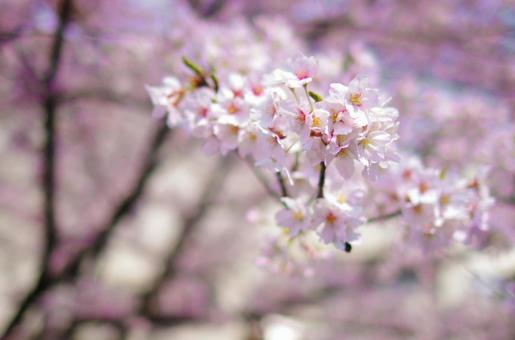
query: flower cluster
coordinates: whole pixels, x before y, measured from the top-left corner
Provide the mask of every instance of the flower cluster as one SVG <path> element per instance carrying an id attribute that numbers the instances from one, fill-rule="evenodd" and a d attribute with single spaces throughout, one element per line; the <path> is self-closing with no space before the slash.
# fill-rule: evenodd
<path id="1" fill-rule="evenodd" d="M 454 240 L 468 244 L 480 244 L 485 233 L 488 229 L 488 212 L 493 200 L 485 183 L 486 171 L 481 171 L 473 175 L 460 177 L 452 173 L 448 173 L 444 170 L 423 167 L 418 159 L 409 158 L 392 168 L 381 180 L 372 184 L 371 193 L 380 209 L 388 209 L 390 213 L 400 212 L 403 222 L 406 226 L 407 236 L 411 242 L 426 250 L 435 250 L 450 245 Z"/>
<path id="2" fill-rule="evenodd" d="M 203 141 L 203 150 L 209 155 L 235 153 L 255 166 L 258 173 L 263 169 L 277 181 L 276 186 L 264 183 L 284 207 L 276 214 L 276 223 L 283 229 L 287 244 L 294 240 L 304 244 L 314 235 L 323 243 L 349 252 L 360 237 L 358 227 L 367 222 L 365 213 L 376 212 L 373 220 L 401 215 L 408 228 L 409 241 L 425 248 L 437 248 L 454 240 L 470 242 L 486 229 L 491 199 L 482 181 L 476 178 L 474 187 L 468 179 L 425 168 L 419 163 L 397 156 L 399 117 L 397 109 L 389 106 L 389 98 L 370 85 L 367 78 L 358 76 L 345 83 L 335 81 L 334 66 L 339 56 L 320 53 L 314 58 L 300 53 L 286 58 L 288 51 L 278 48 L 277 39 L 283 41 L 291 38 L 298 49 L 303 50 L 286 28 L 280 36 L 271 36 L 265 25 L 258 24 L 258 33 L 245 25 L 238 39 L 231 39 L 224 26 L 212 26 L 222 38 L 196 37 L 197 43 L 193 49 L 185 42 L 180 51 L 199 59 L 182 58 L 182 70 L 164 79 L 162 86 L 146 86 L 155 107 L 154 117 L 166 117 L 169 127 L 180 128 Z M 245 45 L 254 51 L 256 58 L 251 61 L 245 53 Z M 272 249 L 288 249 L 279 242 Z M 281 27 L 279 23 L 270 21 L 272 27 Z M 201 54 L 201 47 L 205 47 L 209 53 Z M 279 65 L 276 60 L 287 60 Z"/>
<path id="3" fill-rule="evenodd" d="M 375 89 L 368 87 L 366 79 L 355 79 L 346 85 L 339 83 L 330 84 L 329 93 L 323 97 L 309 89 L 309 85 L 317 75 L 318 64 L 316 58 L 299 55 L 290 59 L 284 68 L 278 68 L 260 78 L 252 78 L 233 73 L 220 80 L 213 76 L 208 80 L 205 71 L 186 60 L 186 64 L 202 79 L 198 84 L 205 84 L 192 89 L 181 87 L 177 79 L 166 78 L 161 87 L 147 87 L 160 116 L 163 108 L 168 111 L 168 122 L 170 126 L 183 126 L 193 135 L 204 139 L 204 149 L 208 154 L 220 153 L 224 155 L 231 151 L 236 151 L 243 157 L 251 158 L 255 164 L 287 178 L 291 187 L 299 177 L 309 178 L 315 173 L 311 196 L 317 199 L 315 203 L 303 198 L 296 199 L 285 197 L 281 200 L 286 209 L 279 213 L 277 219 L 280 226 L 288 228 L 292 237 L 309 230 L 316 230 L 323 242 L 332 244 L 342 249 L 349 249 L 349 242 L 357 239 L 356 228 L 365 221 L 356 200 L 347 200 L 323 191 L 326 176 L 336 176 L 349 180 L 358 169 L 367 177 L 375 177 L 396 159 L 395 144 L 397 137 L 397 110 L 386 106 L 388 100 Z M 287 196 L 286 183 L 282 183 L 284 188 L 283 196 Z M 327 171 L 328 167 L 334 167 L 337 171 Z"/>
<path id="4" fill-rule="evenodd" d="M 458 169 L 472 165 L 479 166 L 487 164 L 490 169 L 489 184 L 497 197 L 508 199 L 515 191 L 514 184 L 512 179 L 515 168 L 515 125 L 511 116 L 509 103 L 491 98 L 485 98 L 455 91 L 451 93 L 446 93 L 433 87 L 426 87 L 417 90 L 413 79 L 404 79 L 396 91 L 404 104 L 403 111 L 407 113 L 401 117 L 400 134 L 402 147 L 413 150 L 423 156 L 425 163 L 454 169 Z M 495 115 L 490 109 L 495 106 Z"/>

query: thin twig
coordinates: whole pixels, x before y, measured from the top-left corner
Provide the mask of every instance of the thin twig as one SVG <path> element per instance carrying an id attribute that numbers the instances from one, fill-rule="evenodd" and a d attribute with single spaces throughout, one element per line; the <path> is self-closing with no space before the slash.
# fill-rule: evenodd
<path id="1" fill-rule="evenodd" d="M 274 191 L 270 186 L 267 179 L 263 173 L 247 159 L 244 159 L 245 162 L 249 167 L 255 176 L 262 185 L 269 195 L 279 202 L 281 202 L 281 198 L 279 194 Z"/>
<path id="2" fill-rule="evenodd" d="M 325 175 L 326 171 L 326 167 L 325 162 L 322 161 L 320 164 L 320 172 L 319 176 L 318 187 L 317 198 L 323 198 L 324 196 Z"/>
<path id="3" fill-rule="evenodd" d="M 399 210 L 398 210 L 391 213 L 374 217 L 367 220 L 367 224 L 375 223 L 394 218 L 401 215 L 401 211 Z"/>
<path id="4" fill-rule="evenodd" d="M 281 172 L 279 171 L 276 172 L 276 177 L 280 186 L 281 192 L 281 196 L 283 197 L 287 197 L 289 196 L 284 179 L 284 178 Z"/>

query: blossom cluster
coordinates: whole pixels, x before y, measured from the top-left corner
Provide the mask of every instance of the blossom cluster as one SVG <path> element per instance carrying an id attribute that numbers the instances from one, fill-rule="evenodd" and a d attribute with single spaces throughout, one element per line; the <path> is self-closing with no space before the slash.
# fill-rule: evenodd
<path id="1" fill-rule="evenodd" d="M 370 221 L 401 215 L 411 242 L 432 249 L 455 240 L 466 242 L 488 228 L 487 221 L 491 199 L 485 185 L 470 184 L 467 179 L 424 167 L 408 158 L 399 156 L 398 145 L 399 114 L 396 108 L 389 106 L 390 99 L 370 84 L 367 77 L 357 76 L 346 82 L 335 80 L 337 72 L 328 72 L 337 57 L 321 53 L 314 58 L 300 53 L 287 57 L 287 51 L 277 47 L 273 39 L 259 39 L 267 34 L 263 24 L 259 34 L 247 27 L 236 40 L 222 34 L 221 40 L 202 37 L 193 50 L 186 43 L 181 50 L 201 59 L 185 57 L 181 60 L 182 70 L 164 79 L 161 86 L 146 86 L 154 106 L 154 117 L 165 118 L 170 127 L 179 128 L 202 140 L 204 151 L 209 155 L 235 153 L 253 164 L 259 173 L 263 168 L 278 183 L 267 187 L 283 206 L 274 218 L 288 241 L 310 238 L 314 234 L 323 243 L 349 252 L 360 239 L 359 227 L 368 221 L 364 212 L 380 214 Z M 248 60 L 243 52 L 245 43 L 256 53 L 257 59 Z M 196 53 L 202 46 L 219 52 L 213 55 Z M 279 38 L 292 37 L 285 28 Z M 228 27 L 216 26 L 214 30 L 224 31 Z"/>
<path id="2" fill-rule="evenodd" d="M 334 195 L 330 191 L 324 195 L 325 174 L 350 179 L 358 169 L 367 177 L 375 177 L 396 159 L 395 144 L 397 137 L 397 110 L 386 106 L 388 100 L 375 89 L 368 87 L 366 80 L 357 78 L 346 85 L 339 83 L 330 84 L 329 93 L 324 97 L 309 90 L 309 85 L 317 75 L 318 64 L 316 58 L 299 55 L 288 60 L 285 67 L 276 69 L 260 78 L 247 78 L 239 74 L 229 74 L 224 81 L 214 80 L 216 87 L 200 86 L 188 91 L 176 78 L 166 78 L 162 87 L 147 87 L 155 105 L 168 111 L 168 122 L 170 126 L 183 126 L 193 135 L 204 139 L 204 149 L 208 154 L 220 153 L 224 155 L 231 151 L 236 151 L 243 157 L 251 158 L 257 167 L 262 167 L 287 179 L 289 185 L 294 185 L 295 177 L 314 178 L 312 197 L 317 199 L 311 205 L 308 199 L 287 197 L 286 183 L 283 182 L 282 202 L 285 207 L 277 216 L 278 225 L 288 228 L 291 237 L 310 230 L 316 230 L 323 242 L 333 244 L 340 249 L 349 249 L 349 242 L 357 239 L 356 228 L 365 221 L 357 201 Z M 186 62 L 201 79 L 199 84 L 208 83 L 203 70 L 186 60 Z M 330 166 L 336 168 L 336 173 L 325 170 Z"/>
<path id="3" fill-rule="evenodd" d="M 399 213 L 406 228 L 406 237 L 414 244 L 427 251 L 440 249 L 451 244 L 456 241 L 472 245 L 480 245 L 489 227 L 489 210 L 493 203 L 485 178 L 488 172 L 484 169 L 463 176 L 441 169 L 423 167 L 419 159 L 407 157 L 403 162 L 394 165 L 386 175 L 381 180 L 371 184 L 371 192 L 378 208 L 385 209 L 391 214 Z"/>
<path id="4" fill-rule="evenodd" d="M 461 168 L 488 164 L 490 170 L 488 183 L 496 197 L 507 199 L 515 192 L 512 176 L 515 169 L 515 126 L 510 115 L 510 106 L 506 101 L 485 97 L 475 96 L 459 91 L 447 92 L 428 86 L 417 90 L 413 79 L 403 79 L 396 90 L 398 101 L 404 103 L 402 108 L 404 113 L 401 118 L 400 133 L 401 147 L 421 154 L 426 164 L 449 168 L 456 170 Z M 491 111 L 491 107 L 495 107 L 495 115 Z"/>

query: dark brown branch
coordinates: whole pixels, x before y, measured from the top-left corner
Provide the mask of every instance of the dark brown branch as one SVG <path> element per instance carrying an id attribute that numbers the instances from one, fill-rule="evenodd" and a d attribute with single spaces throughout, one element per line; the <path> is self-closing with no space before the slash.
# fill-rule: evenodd
<path id="1" fill-rule="evenodd" d="M 324 196 L 325 175 L 326 171 L 326 167 L 325 162 L 321 162 L 320 165 L 320 171 L 318 185 L 317 198 L 323 198 Z"/>
<path id="2" fill-rule="evenodd" d="M 16 28 L 9 31 L 6 31 L 0 32 L 0 46 L 4 45 L 15 40 L 19 37 L 20 37 L 23 30 L 22 26 Z"/>
<path id="3" fill-rule="evenodd" d="M 43 80 L 45 90 L 45 94 L 42 104 L 45 116 L 44 121 L 45 140 L 42 153 L 44 162 L 42 185 L 44 197 L 43 203 L 44 217 L 45 240 L 44 251 L 41 266 L 41 270 L 37 282 L 30 292 L 23 299 L 14 315 L 7 325 L 6 329 L 2 337 L 4 339 L 11 335 L 22 320 L 24 315 L 29 308 L 42 294 L 48 285 L 48 270 L 50 258 L 57 241 L 57 230 L 55 214 L 55 161 L 56 145 L 55 141 L 56 137 L 57 103 L 54 90 L 54 84 L 62 57 L 62 52 L 64 44 L 64 34 L 71 17 L 72 4 L 72 0 L 63 0 L 59 8 L 59 23 L 52 42 L 49 59 L 49 66 Z"/>
<path id="4" fill-rule="evenodd" d="M 170 251 L 165 259 L 165 266 L 163 270 L 154 281 L 151 286 L 146 292 L 141 295 L 142 302 L 139 313 L 147 321 L 155 325 L 168 327 L 189 322 L 196 322 L 200 320 L 189 317 L 161 315 L 153 310 L 152 301 L 159 293 L 164 284 L 175 276 L 177 271 L 177 263 L 193 233 L 198 229 L 200 221 L 208 212 L 211 205 L 217 193 L 223 184 L 225 177 L 229 174 L 229 170 L 234 162 L 234 158 L 232 158 L 222 160 L 214 173 L 210 178 L 204 189 L 200 195 L 201 198 L 196 207 L 193 211 L 184 221 L 182 230 L 174 244 L 170 246 Z M 78 318 L 72 321 L 64 333 L 69 337 L 74 333 L 80 325 L 87 322 L 111 324 L 119 330 L 121 338 L 127 333 L 127 326 L 122 319 L 84 319 Z"/>
<path id="5" fill-rule="evenodd" d="M 116 206 L 111 215 L 93 242 L 91 247 L 85 248 L 74 257 L 65 269 L 56 276 L 50 278 L 48 285 L 44 290 L 50 289 L 54 285 L 66 280 L 75 280 L 79 274 L 80 265 L 87 259 L 95 259 L 104 249 L 111 236 L 122 218 L 130 213 L 143 196 L 146 185 L 150 179 L 159 163 L 158 155 L 165 142 L 170 135 L 170 131 L 163 121 L 157 128 L 152 138 L 144 161 L 141 167 L 140 173 L 131 189 L 127 194 Z M 69 324 L 62 334 L 73 334 L 78 326 L 85 322 L 96 321 L 78 319 Z M 122 340 L 124 338 L 125 326 L 120 320 L 112 320 L 112 323 L 120 332 Z M 39 337 L 44 339 L 44 329 Z M 108 321 L 99 319 L 98 321 L 106 322 Z M 67 335 L 62 337 L 68 339 Z"/>
<path id="6" fill-rule="evenodd" d="M 297 298 L 292 298 L 286 299 L 278 303 L 278 305 L 273 308 L 269 310 L 254 310 L 244 311 L 242 314 L 243 318 L 249 321 L 259 321 L 263 318 L 269 313 L 273 313 L 286 314 L 290 313 L 294 309 L 303 306 L 313 304 L 318 304 L 322 302 L 322 301 L 335 295 L 341 291 L 341 287 L 335 286 L 329 286 L 321 288 L 321 289 Z"/>
<path id="7" fill-rule="evenodd" d="M 397 210 L 391 213 L 374 217 L 367 220 L 367 224 L 379 222 L 387 220 L 401 215 L 401 211 L 399 210 Z"/>
<path id="8" fill-rule="evenodd" d="M 78 274 L 78 270 L 85 259 L 90 255 L 97 256 L 104 248 L 109 238 L 114 231 L 119 221 L 127 214 L 131 212 L 133 208 L 139 201 L 149 180 L 158 164 L 158 156 L 159 152 L 170 133 L 165 124 L 161 124 L 157 129 L 151 141 L 147 155 L 143 163 L 140 174 L 132 188 L 124 198 L 120 202 L 93 243 L 92 248 L 85 248 L 74 257 L 63 271 L 53 278 L 45 274 L 44 280 L 40 280 L 34 289 L 25 298 L 20 305 L 21 306 L 16 315 L 19 320 L 15 323 L 19 323 L 22 317 L 29 307 L 33 305 L 41 295 L 56 284 L 64 280 L 74 279 Z"/>
<path id="9" fill-rule="evenodd" d="M 283 197 L 287 197 L 289 196 L 288 193 L 284 179 L 281 172 L 277 171 L 279 172 L 276 172 L 276 177 L 280 186 L 281 192 L 281 196 Z"/>
<path id="10" fill-rule="evenodd" d="M 132 108 L 137 108 L 143 114 L 149 115 L 148 113 L 153 107 L 147 98 L 132 98 L 122 93 L 118 93 L 109 88 L 97 88 L 93 89 L 86 89 L 80 90 L 70 93 L 60 94 L 58 99 L 60 105 L 73 104 L 80 101 L 95 101 L 105 103 L 118 104 L 131 107 Z"/>
<path id="11" fill-rule="evenodd" d="M 153 137 L 148 150 L 147 155 L 142 165 L 140 172 L 132 188 L 127 194 L 116 206 L 111 216 L 107 221 L 104 226 L 100 228 L 100 232 L 96 237 L 91 246 L 82 250 L 78 255 L 74 257 L 68 266 L 54 279 L 58 281 L 65 279 L 72 279 L 76 277 L 80 266 L 86 258 L 91 257 L 96 258 L 104 249 L 110 237 L 115 230 L 121 219 L 132 211 L 143 195 L 144 189 L 154 172 L 159 162 L 158 157 L 159 151 L 169 135 L 170 131 L 166 124 L 162 123 L 157 129 Z"/>
<path id="12" fill-rule="evenodd" d="M 144 316 L 151 319 L 159 319 L 159 317 L 152 309 L 153 300 L 158 294 L 165 282 L 173 278 L 177 272 L 177 263 L 184 251 L 191 237 L 198 228 L 202 219 L 209 210 L 213 200 L 222 186 L 227 175 L 234 162 L 234 157 L 231 156 L 227 159 L 222 159 L 214 172 L 205 186 L 200 196 L 200 200 L 192 213 L 184 220 L 182 230 L 174 244 L 170 246 L 170 251 L 165 258 L 164 269 L 158 276 L 147 291 L 143 293 L 140 313 Z"/>

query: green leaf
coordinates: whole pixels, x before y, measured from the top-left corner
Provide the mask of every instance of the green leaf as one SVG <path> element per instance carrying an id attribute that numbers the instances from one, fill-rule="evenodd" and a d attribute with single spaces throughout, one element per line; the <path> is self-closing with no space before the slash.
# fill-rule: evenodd
<path id="1" fill-rule="evenodd" d="M 323 100 L 323 98 L 318 94 L 312 91 L 309 91 L 309 95 L 315 102 L 319 102 Z"/>
<path id="2" fill-rule="evenodd" d="M 190 69 L 199 77 L 203 79 L 205 78 L 204 72 L 203 71 L 200 66 L 197 65 L 184 56 L 182 59 L 185 66 L 186 66 Z"/>
<path id="3" fill-rule="evenodd" d="M 218 79 L 214 73 L 210 75 L 210 78 L 213 82 L 213 87 L 215 92 L 218 92 L 219 88 L 219 83 Z"/>

